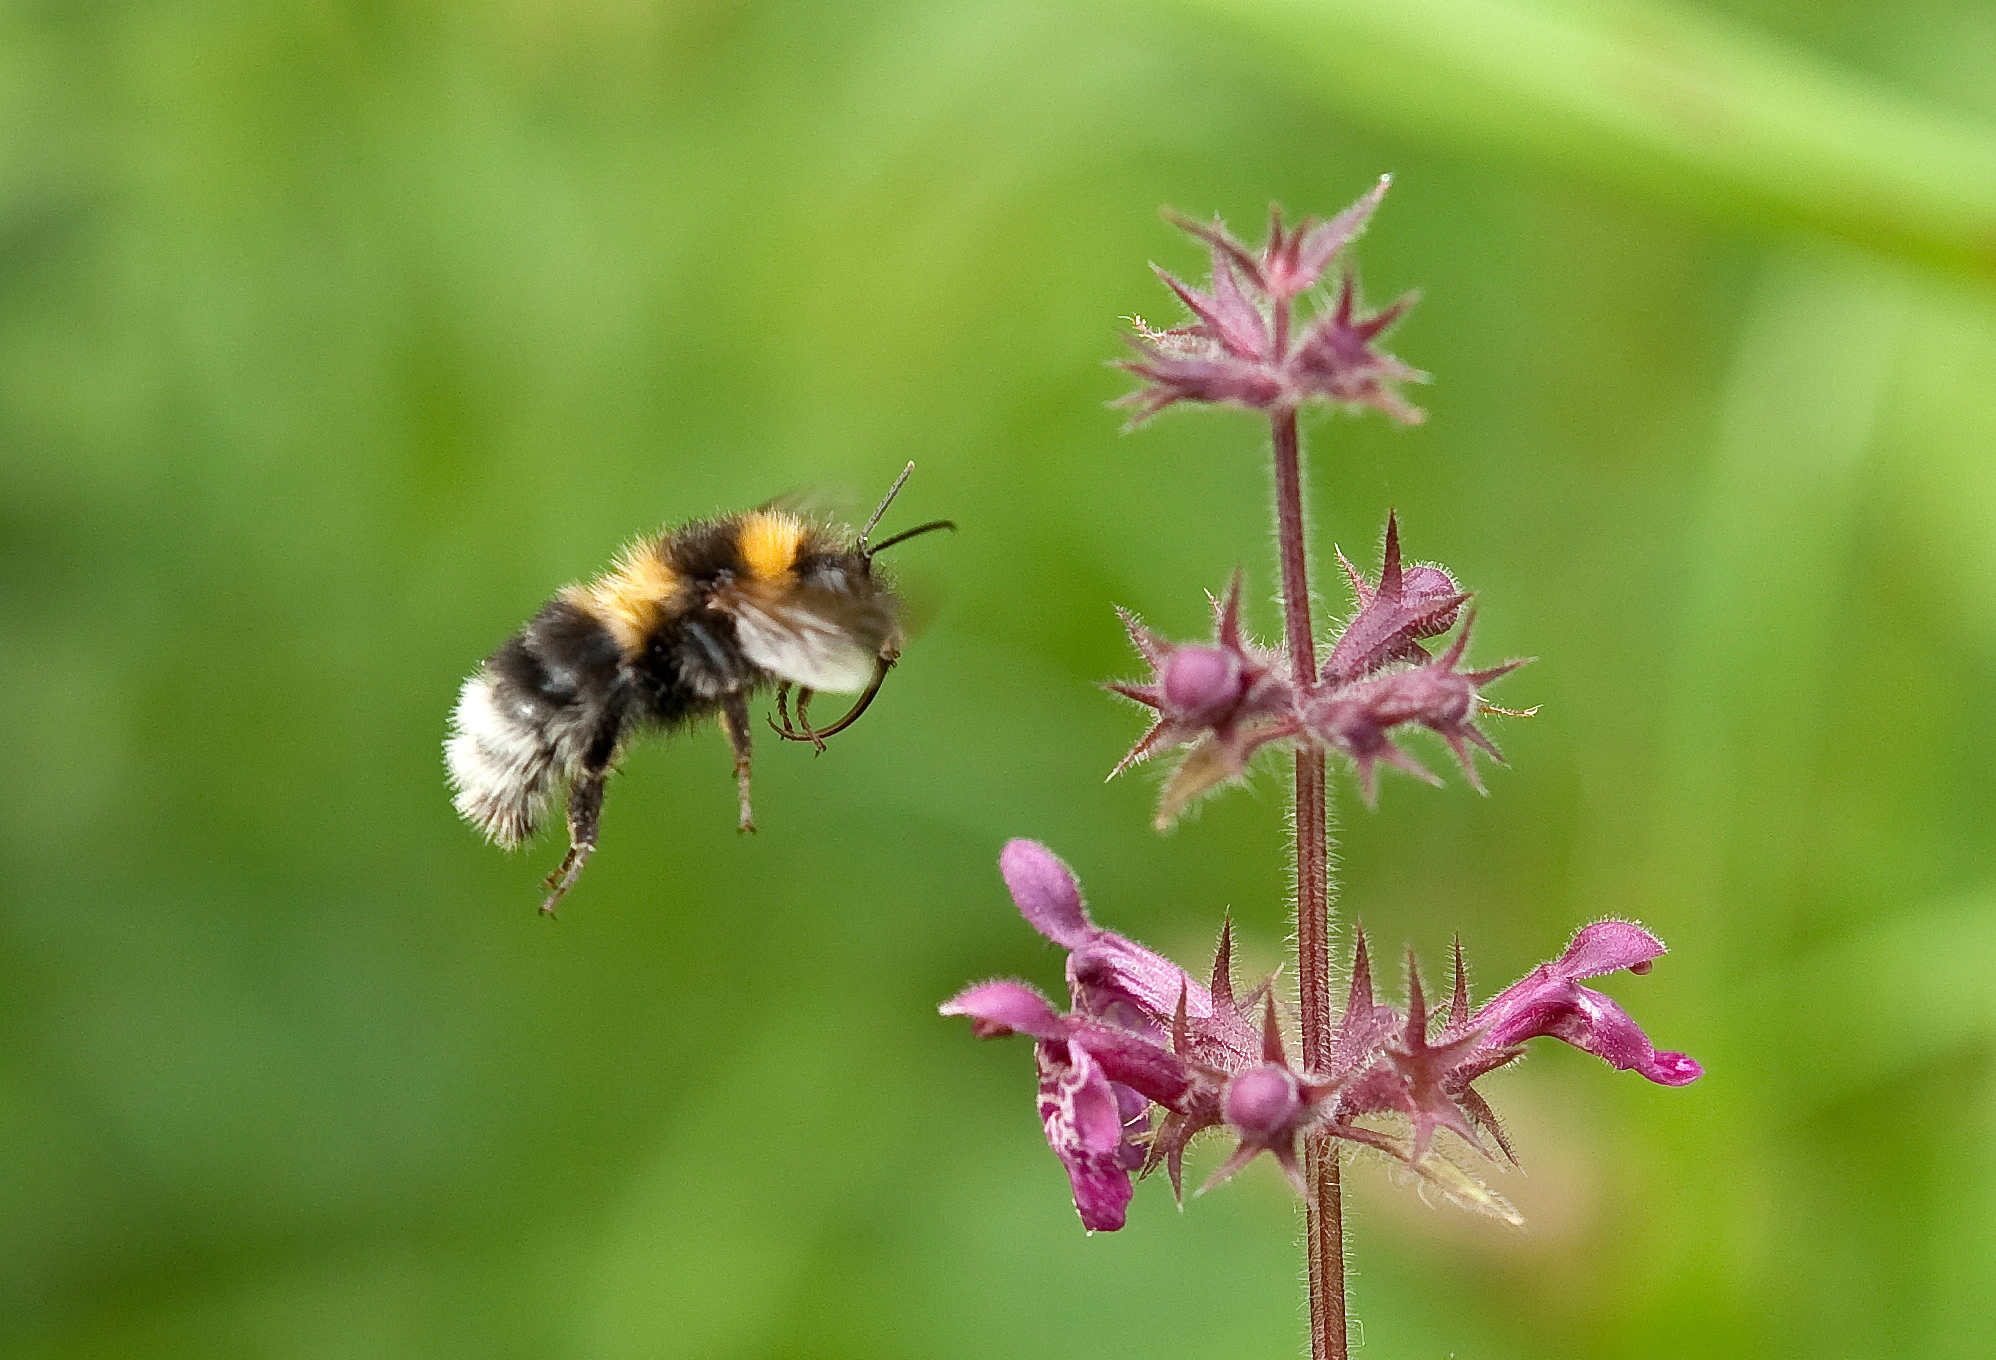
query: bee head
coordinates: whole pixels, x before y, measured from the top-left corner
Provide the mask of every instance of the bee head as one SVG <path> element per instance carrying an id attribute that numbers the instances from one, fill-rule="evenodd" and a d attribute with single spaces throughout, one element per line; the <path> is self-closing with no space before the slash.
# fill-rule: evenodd
<path id="1" fill-rule="evenodd" d="M 938 520 L 925 523 L 896 534 L 876 544 L 870 542 L 871 535 L 915 467 L 911 460 L 901 472 L 859 535 L 855 551 L 863 570 L 870 576 L 873 557 L 888 548 L 912 538 L 937 530 L 948 530 L 954 532 L 957 526 L 951 520 Z"/>

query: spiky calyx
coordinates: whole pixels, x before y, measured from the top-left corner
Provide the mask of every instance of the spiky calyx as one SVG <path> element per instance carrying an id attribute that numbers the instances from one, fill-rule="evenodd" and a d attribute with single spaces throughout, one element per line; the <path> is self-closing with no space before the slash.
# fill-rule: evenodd
<path id="1" fill-rule="evenodd" d="M 1199 290 L 1159 267 L 1157 275 L 1192 315 L 1187 324 L 1160 330 L 1137 320 L 1130 342 L 1137 356 L 1120 364 L 1143 384 L 1116 404 L 1132 409 L 1132 427 L 1175 404 L 1221 404 L 1266 411 L 1293 410 L 1316 400 L 1346 407 L 1371 407 L 1405 423 L 1419 423 L 1425 415 L 1399 395 L 1399 384 L 1426 381 L 1426 375 L 1378 348 L 1376 343 L 1413 303 L 1411 294 L 1371 315 L 1359 308 L 1355 278 L 1347 271 L 1329 308 L 1294 328 L 1289 323 L 1292 302 L 1312 290 L 1371 218 L 1391 182 L 1384 176 L 1368 194 L 1326 222 L 1310 218 L 1286 228 L 1279 209 L 1272 210 L 1267 240 L 1257 251 L 1237 239 L 1218 221 L 1205 225 L 1173 215 L 1174 223 L 1207 246 L 1212 259 L 1209 288 Z"/>
<path id="2" fill-rule="evenodd" d="M 1440 782 L 1395 742 L 1396 731 L 1421 726 L 1442 737 L 1479 793 L 1484 788 L 1468 748 L 1479 747 L 1501 763 L 1501 753 L 1476 720 L 1485 713 L 1520 714 L 1488 704 L 1482 689 L 1525 662 L 1513 661 L 1477 670 L 1461 669 L 1474 622 L 1463 615 L 1469 595 L 1443 567 L 1402 564 L 1396 516 L 1389 515 L 1380 578 L 1371 583 L 1340 555 L 1359 607 L 1337 634 L 1317 678 L 1300 686 L 1285 679 L 1291 670 L 1283 654 L 1248 641 L 1241 627 L 1239 573 L 1215 603 L 1214 635 L 1207 643 L 1173 643 L 1123 612 L 1133 645 L 1153 672 L 1144 682 L 1113 682 L 1106 687 L 1154 711 L 1154 723 L 1110 775 L 1165 751 L 1186 751 L 1165 782 L 1157 816 L 1159 828 L 1167 826 L 1204 793 L 1243 776 L 1257 751 L 1274 742 L 1339 751 L 1353 762 L 1367 804 L 1377 800 L 1377 766 L 1389 764 L 1430 782 Z M 1462 623 L 1454 642 L 1437 658 L 1422 644 L 1456 627 Z"/>
<path id="3" fill-rule="evenodd" d="M 1237 572 L 1223 595 L 1213 599 L 1214 625 L 1210 643 L 1173 644 L 1126 611 L 1120 612 L 1134 648 L 1152 670 L 1146 681 L 1107 683 L 1106 688 L 1152 710 L 1156 716 L 1151 727 L 1110 773 L 1112 777 L 1160 752 L 1191 747 L 1166 783 L 1157 820 L 1163 828 L 1209 789 L 1242 775 L 1257 749 L 1297 730 L 1293 715 L 1295 703 L 1279 653 L 1255 645 L 1244 636 L 1240 623 L 1241 575 Z"/>

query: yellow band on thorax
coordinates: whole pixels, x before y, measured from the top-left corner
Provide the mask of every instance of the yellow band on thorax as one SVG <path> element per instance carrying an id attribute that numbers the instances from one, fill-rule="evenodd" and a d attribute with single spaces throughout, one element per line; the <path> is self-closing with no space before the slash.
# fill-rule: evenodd
<path id="1" fill-rule="evenodd" d="M 806 532 L 805 524 L 794 515 L 773 511 L 752 511 L 742 518 L 740 549 L 744 565 L 752 578 L 766 581 L 788 576 L 796 563 L 799 546 Z"/>

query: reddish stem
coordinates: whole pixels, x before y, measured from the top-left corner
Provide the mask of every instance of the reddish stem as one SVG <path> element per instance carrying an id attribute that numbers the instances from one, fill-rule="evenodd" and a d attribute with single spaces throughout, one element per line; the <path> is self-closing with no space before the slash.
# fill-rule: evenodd
<path id="1" fill-rule="evenodd" d="M 1327 1068 L 1332 1035 L 1329 977 L 1329 885 L 1325 761 L 1322 750 L 1304 747 L 1295 754 L 1294 856 L 1296 868 L 1296 910 L 1303 1063 L 1307 1070 Z M 1348 1360 L 1344 1250 L 1338 1148 L 1327 1139 L 1316 1138 L 1306 1148 L 1306 1175 L 1312 1195 L 1306 1209 L 1306 1249 L 1312 1360 Z M 1281 409 L 1271 415 L 1286 642 L 1296 685 L 1302 688 L 1314 680 L 1315 663 L 1302 500 L 1299 436 L 1295 409 Z"/>

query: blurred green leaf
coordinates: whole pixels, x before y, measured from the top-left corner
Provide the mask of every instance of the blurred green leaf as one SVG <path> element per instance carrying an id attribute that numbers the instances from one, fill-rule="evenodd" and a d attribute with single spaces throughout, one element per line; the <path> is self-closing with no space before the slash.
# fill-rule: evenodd
<path id="1" fill-rule="evenodd" d="M 1468 153 L 1495 153 L 1534 167 L 1648 193 L 1716 218 L 1815 228 L 1874 248 L 1987 276 L 1996 275 L 1996 129 L 1931 106 L 1765 37 L 1743 23 L 1664 0 L 1157 0 L 1155 8 L 1188 14 L 1213 28 L 1242 62 L 1345 114 Z"/>

